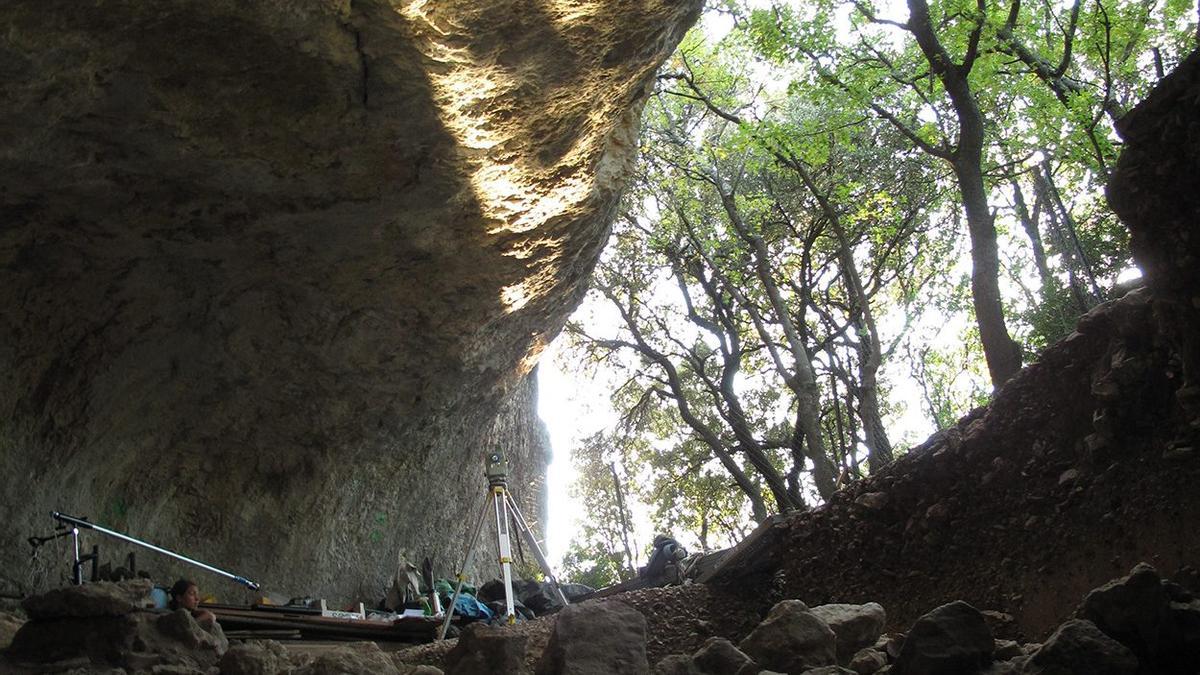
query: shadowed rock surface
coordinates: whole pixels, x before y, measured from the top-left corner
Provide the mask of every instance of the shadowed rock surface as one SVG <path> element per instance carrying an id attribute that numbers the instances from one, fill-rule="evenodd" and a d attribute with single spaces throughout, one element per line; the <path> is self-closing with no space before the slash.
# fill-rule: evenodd
<path id="1" fill-rule="evenodd" d="M 104 667 L 121 668 L 133 672 L 168 667 L 203 670 L 217 664 L 230 646 L 220 625 L 214 622 L 202 627 L 185 608 L 172 611 L 153 611 L 149 593 L 151 586 L 148 581 L 135 580 L 117 583 L 102 582 L 54 590 L 47 594 L 28 598 L 24 605 L 31 618 L 16 633 L 7 654 L 8 658 L 33 670 L 63 670 L 54 664 L 78 662 L 85 670 Z"/>
<path id="2" fill-rule="evenodd" d="M 282 593 L 376 597 L 403 546 L 449 567 L 482 496 L 481 453 L 499 443 L 512 455 L 514 491 L 536 521 L 546 458 L 545 436 L 533 413 L 533 363 L 582 294 L 633 156 L 640 105 L 652 74 L 697 16 L 699 2 L 402 2 L 395 0 L 109 2 L 83 6 L 72 0 L 19 0 L 0 7 L 0 212 L 0 475 L 0 539 L 13 542 L 50 527 L 50 509 L 80 515 L 254 579 Z M 30 591 L 24 550 L 3 548 L 0 590 Z"/>

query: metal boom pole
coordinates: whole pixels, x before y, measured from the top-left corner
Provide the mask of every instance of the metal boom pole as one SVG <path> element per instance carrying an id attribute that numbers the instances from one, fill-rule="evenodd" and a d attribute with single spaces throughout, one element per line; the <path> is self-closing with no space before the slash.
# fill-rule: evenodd
<path id="1" fill-rule="evenodd" d="M 260 590 L 259 584 L 245 578 L 195 560 L 174 552 L 154 545 L 76 517 L 57 512 L 51 512 L 51 516 L 58 521 L 75 527 L 94 530 L 116 538 L 151 550 L 201 568 L 230 579 L 253 590 Z M 78 559 L 78 549 L 75 555 Z"/>

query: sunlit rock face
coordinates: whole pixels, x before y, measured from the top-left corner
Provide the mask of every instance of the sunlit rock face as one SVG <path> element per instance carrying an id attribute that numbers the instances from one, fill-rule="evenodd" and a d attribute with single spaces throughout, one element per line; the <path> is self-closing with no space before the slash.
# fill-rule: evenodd
<path id="1" fill-rule="evenodd" d="M 639 111 L 651 77 L 699 11 L 695 0 L 548 0 L 403 2 L 380 0 L 112 0 L 20 0 L 0 5 L 0 134 L 0 497 L 0 590 L 31 587 L 23 538 L 51 527 L 50 509 L 75 513 L 246 576 L 284 594 L 377 595 L 402 548 L 450 567 L 485 495 L 480 454 L 498 444 L 513 455 L 514 491 L 536 517 L 546 452 L 529 377 L 539 352 L 580 297 L 632 160 Z M 228 599 L 234 589 L 215 579 L 206 584 Z M 67 571 L 54 563 L 49 581 Z"/>

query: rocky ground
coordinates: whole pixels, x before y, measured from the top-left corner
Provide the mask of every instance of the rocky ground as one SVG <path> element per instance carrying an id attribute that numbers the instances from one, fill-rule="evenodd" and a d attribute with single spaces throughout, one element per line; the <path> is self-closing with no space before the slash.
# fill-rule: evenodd
<path id="1" fill-rule="evenodd" d="M 202 675 L 268 673 L 315 675 L 330 673 L 376 673 L 394 675 L 460 675 L 584 673 L 640 673 L 662 675 L 711 675 L 777 673 L 816 675 L 1192 675 L 1200 672 L 1200 594 L 1195 577 L 1179 583 L 1163 579 L 1153 567 L 1141 563 L 1128 574 L 1088 593 L 1071 616 L 1039 643 L 1000 639 L 993 629 L 994 620 L 966 602 L 955 601 L 927 611 L 902 633 L 886 633 L 887 610 L 878 603 L 809 605 L 795 598 L 777 602 L 760 621 L 743 605 L 718 616 L 706 613 L 716 606 L 704 586 L 651 590 L 576 604 L 553 616 L 510 627 L 474 624 L 458 639 L 389 654 L 372 643 L 352 643 L 315 654 L 268 639 L 229 644 L 219 627 L 201 628 L 186 611 L 156 612 L 145 609 L 150 585 L 142 582 L 100 583 L 60 590 L 24 602 L 29 617 L 5 654 L 7 673 L 170 673 Z"/>

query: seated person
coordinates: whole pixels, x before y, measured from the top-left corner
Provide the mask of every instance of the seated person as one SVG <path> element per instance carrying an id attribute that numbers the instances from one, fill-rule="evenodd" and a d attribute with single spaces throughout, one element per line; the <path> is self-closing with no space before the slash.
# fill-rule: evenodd
<path id="1" fill-rule="evenodd" d="M 207 628 L 212 626 L 216 619 L 210 611 L 198 608 L 200 597 L 198 587 L 194 582 L 186 579 L 179 579 L 170 590 L 171 599 L 168 607 L 173 610 L 186 609 L 201 626 Z"/>

